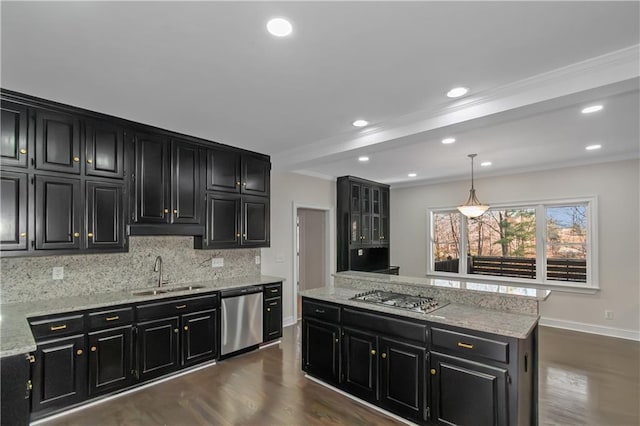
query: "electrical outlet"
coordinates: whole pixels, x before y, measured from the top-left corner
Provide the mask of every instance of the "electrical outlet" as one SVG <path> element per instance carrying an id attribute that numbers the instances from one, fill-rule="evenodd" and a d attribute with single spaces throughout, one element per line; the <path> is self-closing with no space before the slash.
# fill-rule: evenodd
<path id="1" fill-rule="evenodd" d="M 605 310 L 604 315 L 605 319 L 610 320 L 614 319 L 614 312 L 611 310 Z"/>
<path id="2" fill-rule="evenodd" d="M 211 261 L 211 267 L 213 268 L 217 268 L 224 267 L 224 258 L 212 258 Z"/>
<path id="3" fill-rule="evenodd" d="M 52 279 L 55 280 L 63 280 L 64 278 L 64 267 L 53 267 L 52 272 Z"/>
<path id="4" fill-rule="evenodd" d="M 258 255 L 256 256 L 255 257 L 255 263 L 256 265 L 260 265 L 261 261 L 261 257 Z"/>

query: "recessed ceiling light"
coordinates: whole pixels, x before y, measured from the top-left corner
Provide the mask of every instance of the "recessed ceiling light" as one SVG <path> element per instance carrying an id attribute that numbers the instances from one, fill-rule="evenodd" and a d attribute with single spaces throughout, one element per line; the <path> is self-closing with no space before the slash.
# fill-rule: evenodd
<path id="1" fill-rule="evenodd" d="M 468 93 L 469 89 L 465 87 L 456 87 L 447 92 L 447 96 L 451 98 L 455 98 L 463 96 Z"/>
<path id="2" fill-rule="evenodd" d="M 358 119 L 353 122 L 352 125 L 356 127 L 364 127 L 368 125 L 369 124 L 368 121 L 362 119 Z"/>
<path id="3" fill-rule="evenodd" d="M 290 35 L 292 31 L 292 27 L 291 23 L 287 20 L 282 18 L 275 18 L 268 21 L 267 26 L 267 30 L 273 35 L 279 37 L 284 37 Z"/>
<path id="4" fill-rule="evenodd" d="M 454 138 L 446 138 L 442 140 L 442 144 L 452 144 L 457 140 Z"/>
<path id="5" fill-rule="evenodd" d="M 603 106 L 601 105 L 594 105 L 587 107 L 583 108 L 581 112 L 584 114 L 594 113 L 603 109 Z"/>
<path id="6" fill-rule="evenodd" d="M 483 167 L 487 167 L 492 165 L 492 162 L 488 161 L 484 161 L 486 162 L 482 162 L 481 165 Z"/>
<path id="7" fill-rule="evenodd" d="M 409 172 L 408 177 L 415 177 L 418 175 L 415 173 L 410 173 Z"/>
<path id="8" fill-rule="evenodd" d="M 587 146 L 584 148 L 589 151 L 601 149 L 599 148 L 603 147 L 599 144 L 595 144 Z"/>
<path id="9" fill-rule="evenodd" d="M 369 161 L 369 157 L 367 156 L 360 156 L 358 159 L 358 161 L 363 162 L 367 162 Z"/>

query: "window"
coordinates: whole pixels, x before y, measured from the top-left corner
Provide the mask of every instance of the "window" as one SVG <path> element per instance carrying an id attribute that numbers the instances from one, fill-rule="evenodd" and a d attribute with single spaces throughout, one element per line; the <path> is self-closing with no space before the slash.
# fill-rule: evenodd
<path id="1" fill-rule="evenodd" d="M 428 274 L 441 275 L 455 275 L 469 279 L 474 276 L 491 276 L 492 280 L 500 280 L 575 287 L 598 288 L 593 266 L 596 262 L 593 247 L 595 199 L 582 199 L 559 202 L 540 202 L 506 206 L 494 206 L 479 218 L 467 218 L 454 209 L 430 210 L 430 243 L 427 250 L 429 258 Z"/>

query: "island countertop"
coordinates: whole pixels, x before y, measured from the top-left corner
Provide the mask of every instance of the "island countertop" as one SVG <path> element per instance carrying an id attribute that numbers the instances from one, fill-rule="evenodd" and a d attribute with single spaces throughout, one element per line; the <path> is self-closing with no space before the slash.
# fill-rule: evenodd
<path id="1" fill-rule="evenodd" d="M 130 291 L 111 292 L 80 296 L 65 297 L 18 303 L 0 304 L 0 358 L 8 356 L 29 353 L 37 348 L 28 322 L 28 318 L 47 315 L 101 308 L 120 305 L 146 302 L 184 296 L 195 296 L 208 292 L 252 285 L 260 285 L 284 281 L 284 278 L 262 275 L 257 276 L 245 276 L 222 279 L 177 284 L 173 285 L 179 287 L 190 285 L 203 287 L 197 289 L 142 296 L 135 295 Z M 169 288 L 174 286 L 165 286 Z"/>
<path id="2" fill-rule="evenodd" d="M 511 337 L 523 339 L 528 337 L 539 321 L 539 315 L 522 314 L 485 309 L 467 305 L 451 303 L 427 314 L 353 300 L 349 300 L 363 290 L 343 287 L 335 288 L 322 287 L 317 289 L 307 290 L 300 292 L 301 296 L 313 299 L 350 306 L 432 322 L 454 326 Z"/>

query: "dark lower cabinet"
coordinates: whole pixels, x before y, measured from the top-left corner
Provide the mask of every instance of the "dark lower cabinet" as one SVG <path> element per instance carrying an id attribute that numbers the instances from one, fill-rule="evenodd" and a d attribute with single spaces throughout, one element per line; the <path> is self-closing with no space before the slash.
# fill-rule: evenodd
<path id="1" fill-rule="evenodd" d="M 145 380 L 159 376 L 168 373 L 177 369 L 180 363 L 179 342 L 179 316 L 144 322 L 138 324 L 137 329 L 138 371 L 140 380 Z"/>
<path id="2" fill-rule="evenodd" d="M 27 250 L 28 246 L 27 215 L 27 175 L 23 173 L 15 173 L 2 171 L 0 175 L 0 215 L 2 218 L 2 225 L 0 228 L 0 250 Z"/>
<path id="3" fill-rule="evenodd" d="M 265 342 L 278 339 L 282 337 L 282 301 L 281 297 L 275 297 L 277 298 L 264 299 L 263 324 L 263 339 Z M 267 296 L 265 292 L 265 297 Z"/>
<path id="4" fill-rule="evenodd" d="M 430 356 L 431 398 L 431 419 L 441 424 L 464 426 L 483 426 L 508 425 L 507 400 L 507 370 L 459 358 L 432 352 Z"/>
<path id="5" fill-rule="evenodd" d="M 80 179 L 61 178 L 51 176 L 35 175 L 35 249 L 80 249 L 81 228 L 80 230 L 82 208 L 80 186 Z"/>
<path id="6" fill-rule="evenodd" d="M 130 324 L 126 326 L 89 333 L 89 395 L 94 396 L 130 386 L 135 380 L 133 373 L 133 348 L 132 344 L 133 328 Z"/>
<path id="7" fill-rule="evenodd" d="M 337 385 L 340 380 L 340 326 L 313 319 L 303 319 L 302 324 L 303 328 L 302 345 L 302 369 L 311 375 L 332 384 Z"/>
<path id="8" fill-rule="evenodd" d="M 32 368 L 32 382 L 33 386 L 31 400 L 32 417 L 41 417 L 47 413 L 84 400 L 87 395 L 87 360 L 85 340 L 84 334 L 54 340 L 39 342 L 35 354 L 35 362 Z"/>
<path id="9" fill-rule="evenodd" d="M 426 386 L 427 382 L 424 376 L 426 348 L 384 338 L 380 338 L 380 404 L 391 411 L 399 413 L 405 417 L 421 421 L 427 420 L 426 413 Z"/>
<path id="10" fill-rule="evenodd" d="M 342 357 L 343 369 L 342 386 L 350 393 L 368 401 L 378 401 L 378 339 L 377 335 L 344 327 L 343 330 L 343 359 Z"/>
<path id="11" fill-rule="evenodd" d="M 218 346 L 216 337 L 218 324 L 218 309 L 209 310 L 187 314 L 181 316 L 182 336 L 182 357 L 181 364 L 184 366 L 190 366 L 207 360 L 216 358 L 218 355 Z"/>
<path id="12" fill-rule="evenodd" d="M 30 365 L 28 355 L 21 354 L 2 358 L 0 372 L 0 401 L 1 423 L 4 426 L 26 426 L 29 422 L 29 402 L 31 381 L 30 380 Z"/>

